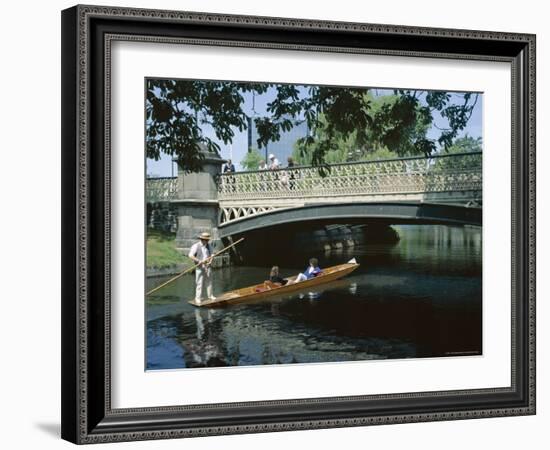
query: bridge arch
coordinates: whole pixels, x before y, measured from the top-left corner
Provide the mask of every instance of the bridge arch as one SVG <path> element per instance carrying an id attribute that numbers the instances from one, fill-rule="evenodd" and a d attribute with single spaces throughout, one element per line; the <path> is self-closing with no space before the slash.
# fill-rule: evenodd
<path id="1" fill-rule="evenodd" d="M 482 226 L 482 208 L 444 204 L 387 202 L 381 203 L 365 202 L 367 203 L 311 204 L 301 207 L 277 209 L 263 214 L 250 216 L 224 224 L 219 225 L 220 237 L 227 237 L 259 229 L 300 222 L 342 223 L 364 223 L 368 221 L 375 221 L 390 224 L 437 224 Z"/>

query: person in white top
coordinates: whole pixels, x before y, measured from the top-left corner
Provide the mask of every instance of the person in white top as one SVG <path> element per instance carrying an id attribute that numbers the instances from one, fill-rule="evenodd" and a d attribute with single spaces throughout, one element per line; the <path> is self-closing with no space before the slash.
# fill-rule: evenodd
<path id="1" fill-rule="evenodd" d="M 211 266 L 212 260 L 212 250 L 209 242 L 211 237 L 209 233 L 203 232 L 197 237 L 201 240 L 191 246 L 188 256 L 197 264 L 201 264 L 195 269 L 196 279 L 196 284 L 195 303 L 200 304 L 202 295 L 203 285 L 205 283 L 207 296 L 209 300 L 215 300 L 212 290 L 212 270 Z"/>
<path id="2" fill-rule="evenodd" d="M 319 266 L 317 258 L 311 258 L 309 261 L 309 265 L 304 272 L 297 275 L 294 280 L 294 283 L 297 283 L 311 279 L 316 277 L 322 273 L 322 271 Z"/>
<path id="3" fill-rule="evenodd" d="M 269 169 L 272 170 L 278 169 L 280 168 L 280 164 L 278 160 L 275 156 L 274 154 L 270 154 L 269 157 L 270 164 L 269 165 Z"/>

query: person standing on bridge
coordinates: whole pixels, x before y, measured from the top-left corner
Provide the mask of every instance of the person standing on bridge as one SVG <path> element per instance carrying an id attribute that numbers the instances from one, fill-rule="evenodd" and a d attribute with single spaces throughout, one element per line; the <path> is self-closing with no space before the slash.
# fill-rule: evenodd
<path id="1" fill-rule="evenodd" d="M 209 242 L 211 238 L 210 233 L 204 232 L 197 237 L 201 240 L 192 245 L 188 255 L 190 259 L 200 265 L 195 269 L 196 279 L 196 283 L 195 304 L 201 304 L 203 285 L 204 283 L 206 286 L 206 293 L 209 300 L 215 300 L 212 290 L 212 270 L 211 266 L 212 260 L 212 249 Z"/>
<path id="2" fill-rule="evenodd" d="M 290 169 L 287 174 L 288 181 L 288 185 L 289 189 L 293 190 L 294 189 L 295 171 L 293 170 L 295 166 L 295 162 L 291 156 L 290 155 L 287 159 L 287 168 Z"/>
<path id="3" fill-rule="evenodd" d="M 230 175 L 235 173 L 235 167 L 231 160 L 229 158 L 223 168 L 223 172 L 224 174 L 228 174 Z M 233 176 L 228 179 L 230 186 L 230 191 L 235 192 L 235 186 L 236 180 Z"/>
<path id="4" fill-rule="evenodd" d="M 269 191 L 270 190 L 276 191 L 280 189 L 280 175 L 278 171 L 277 171 L 280 167 L 279 161 L 274 154 L 269 154 L 269 171 L 276 171 L 273 173 L 268 175 L 269 182 L 267 187 Z"/>
<path id="5" fill-rule="evenodd" d="M 269 169 L 272 170 L 276 170 L 280 168 L 280 164 L 278 160 L 275 156 L 274 154 L 270 154 L 269 157 Z"/>
<path id="6" fill-rule="evenodd" d="M 223 168 L 223 173 L 234 173 L 235 171 L 235 167 L 231 159 L 228 159 L 226 163 Z"/>

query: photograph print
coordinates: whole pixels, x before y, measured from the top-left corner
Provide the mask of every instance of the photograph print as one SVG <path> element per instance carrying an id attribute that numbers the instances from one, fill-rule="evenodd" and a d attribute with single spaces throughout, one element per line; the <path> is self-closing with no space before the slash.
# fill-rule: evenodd
<path id="1" fill-rule="evenodd" d="M 482 213 L 483 93 L 430 90 L 408 87 L 341 86 L 219 80 L 149 78 L 145 79 L 146 239 L 146 317 L 145 370 L 290 364 L 331 363 L 392 359 L 465 357 L 482 356 Z"/>

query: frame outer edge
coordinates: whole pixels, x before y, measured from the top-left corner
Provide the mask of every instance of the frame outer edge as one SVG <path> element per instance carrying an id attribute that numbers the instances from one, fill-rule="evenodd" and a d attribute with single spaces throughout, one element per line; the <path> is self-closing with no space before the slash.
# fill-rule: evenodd
<path id="1" fill-rule="evenodd" d="M 208 23 L 212 25 L 243 25 L 249 27 L 276 27 L 282 30 L 287 29 L 306 29 L 323 31 L 364 32 L 374 32 L 383 34 L 420 35 L 435 37 L 445 37 L 469 39 L 482 39 L 514 42 L 530 42 L 534 36 L 533 34 L 496 31 L 474 30 L 421 26 L 371 23 L 364 22 L 334 21 L 323 19 L 310 19 L 275 16 L 259 16 L 209 12 L 173 10 L 112 6 L 104 6 L 85 4 L 77 5 L 84 14 L 98 16 L 115 16 L 122 18 L 145 19 L 179 23 Z"/>
<path id="2" fill-rule="evenodd" d="M 62 239 L 62 297 L 61 344 L 61 437 L 74 443 L 78 443 L 78 407 L 77 403 L 78 379 L 78 352 L 79 346 L 77 340 L 78 319 L 77 300 L 78 296 L 77 279 L 77 270 L 78 264 L 76 248 L 77 238 L 77 186 L 76 182 L 77 164 L 76 152 L 77 140 L 76 120 L 78 108 L 77 95 L 77 8 L 74 7 L 61 12 L 62 31 L 62 57 L 61 61 L 62 109 L 61 149 L 62 195 L 61 201 L 62 205 L 61 229 Z"/>
<path id="3" fill-rule="evenodd" d="M 79 5 L 63 12 L 63 68 L 62 134 L 63 196 L 62 220 L 63 228 L 63 240 L 62 345 L 62 376 L 75 387 L 72 391 L 63 383 L 62 437 L 76 443 L 90 443 L 228 434 L 355 426 L 390 423 L 402 423 L 535 414 L 535 284 L 535 242 L 535 159 L 535 39 L 534 35 L 509 33 L 337 22 L 314 20 L 232 15 Z M 524 298 L 528 312 L 524 326 L 528 325 L 529 335 L 524 363 L 528 366 L 529 383 L 528 388 L 529 399 L 526 406 L 515 408 L 455 412 L 354 418 L 344 419 L 285 422 L 247 426 L 204 427 L 161 431 L 141 431 L 103 434 L 88 429 L 87 369 L 89 344 L 87 336 L 89 307 L 88 272 L 89 231 L 88 227 L 88 186 L 89 180 L 88 149 L 89 106 L 87 102 L 88 93 L 89 47 L 89 20 L 92 16 L 121 17 L 164 22 L 242 25 L 252 27 L 301 28 L 342 31 L 377 32 L 385 34 L 421 35 L 435 37 L 495 40 L 524 43 L 528 54 L 524 91 L 527 95 L 524 122 L 524 132 L 528 135 L 524 142 L 528 168 L 527 195 L 528 216 L 527 220 L 528 232 L 521 237 L 528 237 L 528 275 L 525 286 L 530 298 Z M 64 42 L 72 37 L 72 43 Z"/>
<path id="4" fill-rule="evenodd" d="M 528 86 L 529 90 L 528 101 L 528 111 L 529 115 L 528 128 L 528 138 L 527 145 L 529 169 L 528 194 L 529 204 L 528 243 L 529 248 L 528 259 L 529 268 L 528 289 L 528 294 L 529 314 L 528 312 L 529 340 L 529 406 L 528 406 L 530 414 L 536 414 L 537 405 L 536 398 L 536 35 L 530 35 L 528 43 L 528 63 L 529 71 Z"/>

